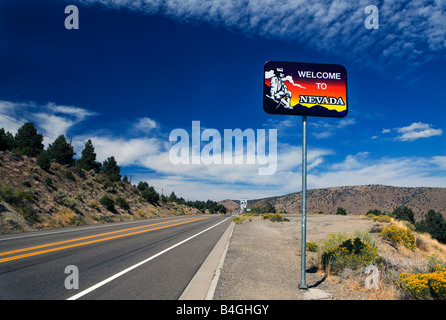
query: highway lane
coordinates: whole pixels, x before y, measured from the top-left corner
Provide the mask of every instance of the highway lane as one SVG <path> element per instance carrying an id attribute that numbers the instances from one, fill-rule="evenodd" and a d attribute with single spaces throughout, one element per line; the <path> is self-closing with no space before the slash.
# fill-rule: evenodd
<path id="1" fill-rule="evenodd" d="M 0 299 L 178 299 L 189 282 L 231 221 L 228 216 L 199 215 L 147 220 L 130 223 L 111 224 L 89 227 L 66 229 L 16 235 L 4 235 L 0 237 Z M 66 281 L 74 276 L 72 269 L 65 274 L 66 266 L 74 266 L 78 270 L 79 288 L 66 289 Z"/>

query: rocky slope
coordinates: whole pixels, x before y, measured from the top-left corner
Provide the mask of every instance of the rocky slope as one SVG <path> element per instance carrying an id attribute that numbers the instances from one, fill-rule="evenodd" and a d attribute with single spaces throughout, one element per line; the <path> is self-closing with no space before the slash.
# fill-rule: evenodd
<path id="1" fill-rule="evenodd" d="M 78 225 L 141 219 L 155 217 L 200 213 L 198 210 L 173 203 L 150 203 L 141 199 L 139 190 L 130 184 L 122 181 L 112 183 L 101 174 L 97 174 L 73 167 L 66 167 L 53 162 L 50 169 L 46 172 L 37 166 L 35 158 L 15 154 L 8 151 L 0 152 L 0 233 L 5 233 L 17 231 L 27 231 Z M 100 199 L 107 196 L 115 201 L 114 208 L 110 210 L 100 203 Z"/>

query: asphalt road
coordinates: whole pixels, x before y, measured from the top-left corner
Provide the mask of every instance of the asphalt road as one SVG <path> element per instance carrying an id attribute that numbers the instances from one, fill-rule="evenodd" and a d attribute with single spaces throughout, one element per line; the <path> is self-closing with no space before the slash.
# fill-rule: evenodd
<path id="1" fill-rule="evenodd" d="M 0 299 L 28 300 L 35 299 L 53 300 L 66 299 L 98 299 L 102 300 L 125 299 L 177 300 L 230 223 L 229 216 L 208 216 L 186 216 L 93 226 L 0 236 Z"/>

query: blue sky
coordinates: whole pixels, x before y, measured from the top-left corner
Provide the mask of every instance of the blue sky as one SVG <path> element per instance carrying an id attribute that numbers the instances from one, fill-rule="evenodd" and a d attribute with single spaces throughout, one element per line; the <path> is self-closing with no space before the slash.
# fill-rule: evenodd
<path id="1" fill-rule="evenodd" d="M 347 69 L 349 114 L 343 119 L 308 117 L 308 188 L 371 184 L 446 187 L 446 117 L 444 96 L 446 61 L 446 5 L 444 1 L 290 1 L 172 0 L 168 1 L 54 0 L 33 1 L 23 0 L 5 0 L 0 5 L 0 126 L 13 133 L 26 121 L 32 121 L 45 136 L 45 146 L 61 134 L 73 139 L 75 150 L 79 156 L 86 140 L 91 139 L 101 162 L 112 154 L 121 166 L 121 173 L 132 177 L 132 182 L 145 181 L 166 195 L 173 191 L 186 199 L 213 200 L 266 197 L 301 191 L 301 165 L 302 119 L 298 116 L 268 115 L 262 109 L 263 65 L 268 60 L 299 62 L 341 64 Z M 168 141 L 172 130 L 183 129 L 191 134 L 192 121 L 200 121 L 201 130 L 214 129 L 222 135 L 225 129 L 277 129 L 277 171 L 272 175 L 258 175 L 259 164 L 172 164 L 168 155 L 174 142 Z M 79 12 L 79 29 L 67 30 L 64 26 L 66 5 L 77 5 Z M 379 9 L 379 29 L 367 29 L 363 24 L 368 15 L 364 10 L 371 3 Z"/>

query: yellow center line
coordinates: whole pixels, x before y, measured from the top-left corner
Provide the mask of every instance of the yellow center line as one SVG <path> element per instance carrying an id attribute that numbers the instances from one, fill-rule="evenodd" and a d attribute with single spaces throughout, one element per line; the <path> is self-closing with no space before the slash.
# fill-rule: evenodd
<path id="1" fill-rule="evenodd" d="M 61 241 L 57 242 L 40 245 L 32 247 L 24 248 L 0 253 L 0 256 L 2 256 L 21 252 L 33 250 L 51 246 L 72 242 L 79 241 L 92 238 L 108 235 L 138 229 L 151 227 L 152 226 L 172 222 L 170 221 L 166 221 L 158 223 L 131 228 L 115 231 L 100 234 L 89 236 L 74 239 Z M 185 218 L 176 220 L 174 221 L 179 221 L 187 219 L 188 218 Z"/>
<path id="2" fill-rule="evenodd" d="M 24 258 L 26 257 L 38 255 L 51 252 L 62 250 L 75 247 L 91 244 L 100 242 L 119 238 L 128 236 L 147 232 L 175 226 L 185 224 L 202 220 L 209 218 L 205 217 L 203 218 L 197 219 L 170 225 L 158 227 L 154 228 L 135 232 L 99 239 L 70 245 L 38 251 L 20 255 L 18 255 L 6 258 L 0 259 L 0 263 Z M 89 237 L 85 237 L 84 239 L 94 237 L 93 235 Z M 138 229 L 136 228 L 132 228 L 127 230 Z M 73 241 L 81 239 L 81 238 L 77 239 L 71 241 Z M 179 220 L 184 220 L 183 218 Z M 162 223 L 157 223 L 157 225 Z M 120 232 L 125 231 L 121 230 Z M 110 234 L 110 233 L 106 233 L 106 234 Z M 115 233 L 117 232 L 110 232 Z"/>

